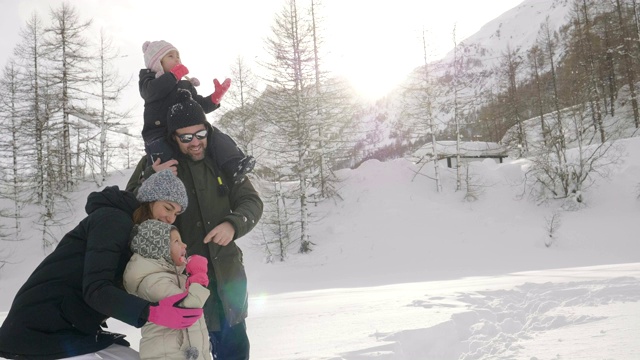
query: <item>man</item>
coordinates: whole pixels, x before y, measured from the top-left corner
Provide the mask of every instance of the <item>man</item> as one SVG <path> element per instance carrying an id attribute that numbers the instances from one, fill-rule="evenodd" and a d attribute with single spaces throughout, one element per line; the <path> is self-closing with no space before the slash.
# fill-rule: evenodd
<path id="1" fill-rule="evenodd" d="M 127 185 L 127 190 L 135 192 L 144 179 L 156 172 L 169 168 L 182 180 L 187 190 L 189 207 L 175 222 L 186 244 L 189 255 L 197 254 L 209 258 L 210 296 L 204 307 L 204 312 L 210 336 L 214 358 L 218 360 L 249 359 L 249 344 L 245 322 L 248 306 L 247 281 L 242 258 L 242 252 L 234 241 L 251 231 L 262 215 L 263 204 L 256 190 L 248 179 L 235 184 L 218 169 L 213 154 L 207 148 L 214 130 L 208 122 L 202 109 L 192 98 L 188 91 L 180 90 L 177 102 L 170 110 L 167 117 L 167 128 L 170 145 L 176 148 L 177 158 L 161 163 L 157 160 L 153 165 L 146 168 L 147 158 L 142 158 Z"/>

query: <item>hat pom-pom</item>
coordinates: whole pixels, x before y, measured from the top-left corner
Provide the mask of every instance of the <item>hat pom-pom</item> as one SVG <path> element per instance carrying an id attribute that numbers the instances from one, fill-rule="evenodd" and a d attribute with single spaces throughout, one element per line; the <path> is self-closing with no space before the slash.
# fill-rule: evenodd
<path id="1" fill-rule="evenodd" d="M 189 360 L 193 360 L 197 359 L 199 355 L 199 351 L 196 347 L 190 346 L 186 349 L 185 354 L 187 359 Z"/>
<path id="2" fill-rule="evenodd" d="M 197 78 L 193 77 L 191 78 L 189 78 L 190 83 L 195 87 L 198 87 L 200 85 L 200 81 Z"/>
<path id="3" fill-rule="evenodd" d="M 143 53 L 145 53 L 147 51 L 148 47 L 149 46 L 151 42 L 149 41 L 145 41 L 142 46 Z"/>
<path id="4" fill-rule="evenodd" d="M 177 98 L 176 96 L 177 102 L 184 102 L 192 99 L 191 92 L 185 89 L 178 89 L 177 94 Z"/>

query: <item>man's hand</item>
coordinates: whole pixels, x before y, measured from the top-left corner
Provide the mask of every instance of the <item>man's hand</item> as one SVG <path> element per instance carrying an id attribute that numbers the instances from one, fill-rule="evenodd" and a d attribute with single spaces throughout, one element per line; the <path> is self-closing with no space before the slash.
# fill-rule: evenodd
<path id="1" fill-rule="evenodd" d="M 204 238 L 204 243 L 214 242 L 214 243 L 222 246 L 226 246 L 232 241 L 235 234 L 235 230 L 232 225 L 228 222 L 223 222 L 210 231 Z"/>
<path id="2" fill-rule="evenodd" d="M 154 162 L 152 166 L 152 167 L 156 173 L 166 169 L 171 169 L 172 173 L 176 176 L 177 176 L 177 167 L 178 161 L 174 159 L 171 159 L 163 163 L 161 163 L 161 159 L 157 158 Z"/>

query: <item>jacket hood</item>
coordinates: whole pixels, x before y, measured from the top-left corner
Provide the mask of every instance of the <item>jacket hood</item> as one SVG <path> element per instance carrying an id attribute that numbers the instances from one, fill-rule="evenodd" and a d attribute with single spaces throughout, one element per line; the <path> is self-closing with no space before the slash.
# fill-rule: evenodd
<path id="1" fill-rule="evenodd" d="M 135 225 L 132 231 L 130 245 L 132 252 L 139 254 L 144 257 L 158 260 L 163 259 L 171 264 L 172 260 L 170 252 L 170 246 L 171 230 L 178 229 L 174 226 L 157 220 L 150 219 L 145 221 L 138 225 Z"/>
<path id="2" fill-rule="evenodd" d="M 172 281 L 178 281 L 177 285 L 182 289 L 185 285 L 187 276 L 183 273 L 186 266 L 177 266 L 168 262 L 165 258 L 157 259 L 147 258 L 139 254 L 134 253 L 127 264 L 123 279 L 123 287 L 130 293 L 143 298 L 149 301 L 158 301 L 160 300 L 152 297 L 147 293 L 158 291 L 162 291 L 162 287 L 157 287 L 149 286 L 149 283 L 158 284 L 158 277 L 169 275 L 171 276 Z M 142 284 L 147 280 L 148 284 Z"/>
<path id="3" fill-rule="evenodd" d="M 135 209 L 139 207 L 139 203 L 136 199 L 134 194 L 130 192 L 120 190 L 117 186 L 109 186 L 98 192 L 93 192 L 88 196 L 85 208 L 86 213 L 89 214 L 101 208 L 105 207 L 116 208 L 121 210 L 132 216 Z"/>

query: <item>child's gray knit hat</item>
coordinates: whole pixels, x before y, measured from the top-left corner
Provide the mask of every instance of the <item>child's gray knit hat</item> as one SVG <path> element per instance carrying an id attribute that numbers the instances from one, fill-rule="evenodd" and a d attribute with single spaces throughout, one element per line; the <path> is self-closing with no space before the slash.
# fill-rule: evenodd
<path id="1" fill-rule="evenodd" d="M 142 183 L 138 190 L 136 198 L 140 202 L 171 201 L 179 204 L 182 208 L 180 214 L 186 210 L 188 203 L 188 198 L 186 190 L 183 183 L 178 177 L 174 175 L 170 169 L 166 169 L 152 175 Z"/>
<path id="2" fill-rule="evenodd" d="M 145 221 L 138 225 L 135 225 L 132 231 L 130 247 L 133 252 L 147 258 L 159 260 L 163 258 L 173 264 L 170 253 L 170 232 L 177 227 L 157 220 L 151 219 Z"/>

